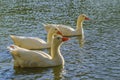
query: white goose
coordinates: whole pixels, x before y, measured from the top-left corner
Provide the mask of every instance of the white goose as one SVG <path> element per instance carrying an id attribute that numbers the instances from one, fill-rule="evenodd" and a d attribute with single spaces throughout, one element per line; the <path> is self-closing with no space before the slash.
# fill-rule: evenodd
<path id="1" fill-rule="evenodd" d="M 60 51 L 60 47 L 61 43 L 68 40 L 68 38 L 64 37 L 63 37 L 60 35 L 53 35 L 52 38 L 51 52 L 51 56 L 42 51 L 36 51 L 30 50 L 23 48 L 21 48 L 17 46 L 13 45 L 7 48 L 10 50 L 10 51 L 13 57 L 14 61 L 14 67 L 22 67 L 20 68 L 29 67 L 49 67 L 61 65 L 64 65 L 64 59 Z"/>
<path id="2" fill-rule="evenodd" d="M 46 42 L 43 40 L 39 38 L 32 37 L 28 37 L 18 36 L 10 35 L 10 36 L 12 39 L 15 45 L 16 45 L 23 48 L 30 49 L 39 49 L 50 48 L 52 36 L 54 33 L 62 35 L 63 34 L 59 31 L 60 30 L 55 27 L 52 27 L 48 33 L 47 36 L 47 42 Z"/>
<path id="3" fill-rule="evenodd" d="M 82 14 L 78 16 L 77 22 L 76 29 L 74 29 L 69 26 L 56 24 L 43 24 L 45 28 L 45 29 L 47 32 L 51 29 L 49 28 L 56 27 L 57 26 L 61 32 L 62 32 L 63 36 L 76 36 L 80 35 L 84 36 L 83 27 L 82 27 L 84 19 L 85 20 L 89 20 L 89 18 L 84 14 Z"/>

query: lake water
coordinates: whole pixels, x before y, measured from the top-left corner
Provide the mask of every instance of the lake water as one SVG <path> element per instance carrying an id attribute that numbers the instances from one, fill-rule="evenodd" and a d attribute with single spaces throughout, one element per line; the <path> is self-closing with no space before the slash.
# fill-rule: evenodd
<path id="1" fill-rule="evenodd" d="M 0 80 L 120 80 L 120 0 L 0 0 Z M 83 13 L 86 14 L 90 19 L 89 21 L 85 21 L 83 27 L 84 25 L 85 39 L 85 43 L 83 47 L 81 48 L 78 41 L 76 37 L 73 37 L 68 41 L 61 46 L 61 51 L 63 55 L 65 60 L 65 65 L 63 69 L 61 66 L 50 68 L 31 68 L 27 69 L 13 68 L 12 56 L 6 47 L 13 43 L 9 35 L 11 34 L 15 35 L 26 36 L 32 36 L 41 38 L 45 40 L 46 40 L 46 32 L 40 22 L 47 23 L 62 24 L 69 25 L 75 28 L 76 24 L 76 20 L 78 16 Z"/>

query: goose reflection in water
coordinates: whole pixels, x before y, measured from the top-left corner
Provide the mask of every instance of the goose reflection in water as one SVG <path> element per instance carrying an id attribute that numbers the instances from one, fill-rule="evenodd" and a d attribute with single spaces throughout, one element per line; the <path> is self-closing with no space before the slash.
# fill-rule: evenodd
<path id="1" fill-rule="evenodd" d="M 32 78 L 35 79 L 35 78 L 38 79 L 47 79 L 60 80 L 64 77 L 62 75 L 64 72 L 64 66 L 60 65 L 60 66 L 51 67 L 50 69 L 50 67 L 46 68 L 16 68 L 15 66 L 14 71 L 14 75 L 16 76 L 12 79 L 16 79 L 15 80 L 19 78 L 19 74 L 20 75 L 25 77 L 22 78 L 32 79 Z M 52 73 L 50 74 L 46 72 L 48 72 Z M 23 77 L 20 77 L 21 78 Z"/>

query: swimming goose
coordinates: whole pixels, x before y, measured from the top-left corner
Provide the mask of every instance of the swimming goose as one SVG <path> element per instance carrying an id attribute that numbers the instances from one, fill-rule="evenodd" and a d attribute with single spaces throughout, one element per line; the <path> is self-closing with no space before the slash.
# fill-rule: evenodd
<path id="1" fill-rule="evenodd" d="M 64 65 L 64 59 L 60 51 L 60 49 L 61 43 L 68 40 L 69 39 L 60 35 L 53 35 L 52 38 L 51 52 L 51 56 L 46 53 L 42 51 L 38 51 L 30 50 L 16 46 L 17 45 L 12 45 L 7 48 L 9 49 L 11 54 L 12 54 L 14 61 L 14 67 L 22 67 L 20 68 L 29 67 L 49 67 L 61 65 Z"/>
<path id="2" fill-rule="evenodd" d="M 12 39 L 15 45 L 16 45 L 23 48 L 30 49 L 39 49 L 50 48 L 52 36 L 54 33 L 62 35 L 62 34 L 59 30 L 58 28 L 54 27 L 52 27 L 48 33 L 47 36 L 47 42 L 42 39 L 34 37 L 28 37 L 20 36 L 10 35 L 10 36 Z"/>
<path id="3" fill-rule="evenodd" d="M 83 25 L 82 27 L 83 23 L 84 20 L 89 20 L 89 18 L 84 14 L 82 14 L 78 16 L 77 22 L 76 29 L 74 29 L 69 26 L 58 24 L 44 24 L 42 23 L 45 28 L 45 29 L 47 32 L 51 29 L 50 28 L 54 27 L 58 27 L 61 32 L 63 35 L 64 36 L 76 36 L 80 35 L 84 36 Z"/>

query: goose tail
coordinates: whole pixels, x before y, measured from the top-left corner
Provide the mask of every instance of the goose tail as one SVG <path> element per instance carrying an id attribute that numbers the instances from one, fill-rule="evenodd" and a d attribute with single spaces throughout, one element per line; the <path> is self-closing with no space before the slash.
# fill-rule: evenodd
<path id="1" fill-rule="evenodd" d="M 12 35 L 10 35 L 10 36 L 12 40 L 15 45 L 19 45 L 19 37 Z"/>
<path id="2" fill-rule="evenodd" d="M 41 23 L 45 28 L 46 24 L 44 23 Z"/>
<path id="3" fill-rule="evenodd" d="M 7 48 L 10 52 L 15 51 L 17 47 L 15 45 L 11 45 L 7 47 Z"/>
<path id="4" fill-rule="evenodd" d="M 44 26 L 44 28 L 46 31 L 47 32 L 48 32 L 51 26 L 51 24 L 47 24 L 40 22 L 40 24 Z"/>
<path id="5" fill-rule="evenodd" d="M 14 43 L 15 43 L 15 38 L 17 38 L 13 35 L 10 35 L 10 36 Z"/>
<path id="6" fill-rule="evenodd" d="M 6 48 L 11 52 L 12 56 L 14 54 L 16 54 L 17 50 L 18 52 L 19 47 L 15 45 L 11 45 Z"/>
<path id="7" fill-rule="evenodd" d="M 14 35 L 10 35 L 11 39 L 13 40 L 14 39 Z"/>
<path id="8" fill-rule="evenodd" d="M 10 45 L 12 46 L 8 46 L 7 48 L 13 57 L 14 60 L 16 60 L 20 58 L 20 54 L 18 52 L 18 47 L 15 45 Z"/>

